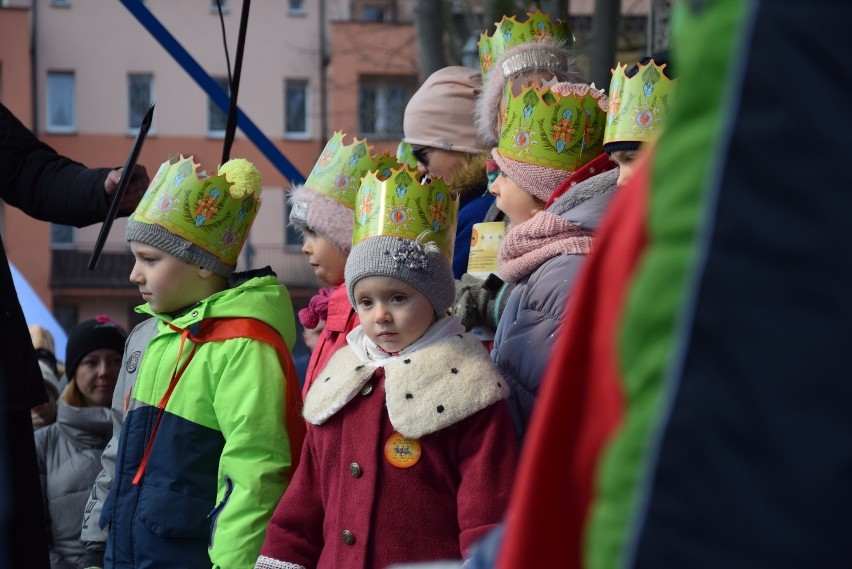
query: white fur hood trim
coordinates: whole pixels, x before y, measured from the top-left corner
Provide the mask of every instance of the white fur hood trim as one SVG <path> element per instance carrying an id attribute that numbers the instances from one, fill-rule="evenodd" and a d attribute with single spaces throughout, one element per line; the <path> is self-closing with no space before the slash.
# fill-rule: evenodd
<path id="1" fill-rule="evenodd" d="M 509 389 L 480 340 L 469 334 L 454 334 L 403 357 L 395 358 L 385 365 L 385 396 L 390 421 L 394 428 L 405 437 L 419 438 L 452 425 L 466 418 L 509 395 Z M 347 347 L 337 351 L 317 378 L 306 397 L 303 412 L 305 419 L 313 425 L 321 425 L 353 399 L 379 366 L 379 362 L 365 364 Z"/>

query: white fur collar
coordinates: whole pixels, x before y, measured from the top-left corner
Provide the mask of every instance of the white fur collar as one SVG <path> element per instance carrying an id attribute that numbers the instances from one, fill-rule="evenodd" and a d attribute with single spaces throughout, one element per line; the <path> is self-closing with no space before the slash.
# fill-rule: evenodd
<path id="1" fill-rule="evenodd" d="M 384 363 L 386 403 L 390 421 L 397 431 L 407 437 L 418 438 L 445 428 L 462 420 L 509 395 L 509 389 L 480 340 L 469 334 L 454 334 L 413 352 L 386 362 L 362 362 L 348 346 L 338 350 L 318 377 L 306 397 L 303 412 L 305 419 L 312 424 L 320 426 L 355 397 L 372 376 L 374 371 Z"/>

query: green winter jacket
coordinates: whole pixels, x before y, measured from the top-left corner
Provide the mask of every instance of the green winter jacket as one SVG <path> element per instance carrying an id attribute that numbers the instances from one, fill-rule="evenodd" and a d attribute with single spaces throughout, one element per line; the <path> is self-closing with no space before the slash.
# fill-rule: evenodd
<path id="1" fill-rule="evenodd" d="M 285 378 L 276 350 L 267 343 L 246 337 L 196 344 L 194 356 L 169 397 L 153 439 L 152 434 L 159 412 L 157 407 L 166 393 L 179 359 L 185 362 L 194 345 L 189 339 L 182 342 L 182 330 L 194 330 L 207 318 L 250 317 L 271 325 L 291 349 L 295 341 L 295 323 L 289 294 L 274 276 L 262 276 L 212 295 L 176 318 L 150 312 L 147 304 L 136 309 L 156 318 L 137 325 L 128 340 L 124 364 L 114 400 L 115 425 L 120 428 L 104 455 L 104 470 L 98 480 L 87 508 L 88 526 L 100 514 L 100 528 L 107 530 L 106 561 L 110 567 L 196 567 L 253 568 L 270 517 L 288 482 L 292 458 L 286 426 L 285 381 L 297 381 L 297 377 Z M 97 531 L 90 531 L 87 539 L 98 539 Z M 143 460 L 147 445 L 151 447 L 147 460 Z"/>

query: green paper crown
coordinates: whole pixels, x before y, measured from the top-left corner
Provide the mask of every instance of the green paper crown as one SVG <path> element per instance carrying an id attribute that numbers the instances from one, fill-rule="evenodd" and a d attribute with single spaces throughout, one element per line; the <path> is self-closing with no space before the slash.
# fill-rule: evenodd
<path id="1" fill-rule="evenodd" d="M 322 194 L 339 202 L 348 208 L 355 210 L 355 197 L 362 178 L 369 171 L 384 171 L 388 173 L 391 168 L 399 166 L 396 159 L 385 153 L 377 153 L 368 145 L 366 140 L 353 139 L 351 145 L 344 144 L 345 134 L 341 131 L 336 131 L 326 145 L 304 185 L 309 189 Z"/>
<path id="2" fill-rule="evenodd" d="M 607 99 L 603 92 L 585 84 L 558 83 L 541 89 L 533 85 L 525 87 L 516 97 L 511 94 L 511 84 L 507 84 L 506 92 L 507 102 L 498 150 L 502 156 L 526 163 L 573 172 L 601 153 L 606 116 L 605 111 Z"/>
<path id="3" fill-rule="evenodd" d="M 200 164 L 194 163 L 192 155 L 186 158 L 182 156 L 171 158 L 162 164 L 130 219 L 141 223 L 156 224 L 196 245 L 215 256 L 227 265 L 235 266 L 240 252 L 260 206 L 261 180 L 259 172 L 250 162 L 242 159 L 230 160 L 220 167 L 218 175 L 207 176 L 196 171 Z"/>
<path id="4" fill-rule="evenodd" d="M 405 141 L 401 141 L 397 147 L 396 158 L 400 165 L 403 165 L 412 169 L 417 169 L 418 160 L 414 157 L 411 144 Z"/>
<path id="5" fill-rule="evenodd" d="M 566 47 L 573 47 L 573 34 L 568 23 L 561 20 L 551 21 L 549 15 L 538 10 L 527 14 L 527 20 L 519 23 L 515 16 L 508 17 L 504 16 L 499 22 L 495 23 L 496 29 L 493 36 L 489 36 L 486 31 L 480 35 L 478 46 L 482 77 L 486 77 L 490 70 L 504 53 L 515 46 L 550 39 L 554 41 L 564 41 Z"/>
<path id="6" fill-rule="evenodd" d="M 419 182 L 415 171 L 404 167 L 392 171 L 389 178 L 381 181 L 373 171 L 365 175 L 357 195 L 353 240 L 353 247 L 368 237 L 383 235 L 402 237 L 413 240 L 424 234 L 424 240 L 435 242 L 448 259 L 452 258 L 459 204 L 457 191 L 449 189 L 441 179 L 433 179 L 424 186 Z"/>
<path id="7" fill-rule="evenodd" d="M 604 144 L 615 142 L 642 142 L 650 140 L 664 125 L 670 113 L 670 98 L 675 82 L 664 75 L 665 64 L 659 66 L 652 60 L 646 65 L 640 65 L 637 73 L 631 77 L 626 76 L 627 66 L 617 65 L 614 70 L 610 87 L 609 105 L 604 140 Z"/>

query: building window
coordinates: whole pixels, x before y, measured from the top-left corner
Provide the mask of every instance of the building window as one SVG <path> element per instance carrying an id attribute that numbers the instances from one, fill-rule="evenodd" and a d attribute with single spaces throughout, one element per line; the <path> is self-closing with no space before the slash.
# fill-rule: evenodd
<path id="1" fill-rule="evenodd" d="M 74 248 L 75 242 L 75 236 L 74 227 L 66 225 L 56 224 L 51 224 L 50 227 L 51 249 L 69 249 Z"/>
<path id="2" fill-rule="evenodd" d="M 152 74 L 128 74 L 128 131 L 133 134 L 137 132 L 150 106 L 153 96 L 152 90 L 153 78 Z"/>
<path id="3" fill-rule="evenodd" d="M 48 72 L 47 79 L 47 96 L 46 100 L 47 110 L 47 131 L 52 132 L 73 132 L 76 128 L 75 105 L 75 76 L 73 72 Z"/>
<path id="4" fill-rule="evenodd" d="M 386 15 L 384 6 L 378 5 L 364 5 L 362 8 L 362 21 L 367 22 L 384 22 Z"/>
<path id="5" fill-rule="evenodd" d="M 304 79 L 285 79 L 285 137 L 292 138 L 304 138 L 308 136 L 308 121 L 307 117 L 308 111 L 308 80 Z"/>
<path id="6" fill-rule="evenodd" d="M 387 78 L 375 77 L 362 77 L 359 87 L 359 136 L 377 139 L 400 139 L 403 135 L 403 118 L 405 107 L 413 92 L 416 85 L 416 78 L 412 77 Z"/>
<path id="7" fill-rule="evenodd" d="M 304 4 L 304 0 L 288 0 L 289 10 L 289 15 L 305 15 Z"/>
<path id="8" fill-rule="evenodd" d="M 210 98 L 208 101 L 208 134 L 220 136 L 224 136 L 227 123 L 227 114 L 221 110 Z M 213 79 L 225 93 L 229 94 L 229 83 L 227 77 L 217 77 Z"/>

